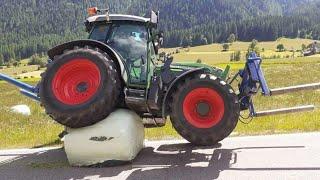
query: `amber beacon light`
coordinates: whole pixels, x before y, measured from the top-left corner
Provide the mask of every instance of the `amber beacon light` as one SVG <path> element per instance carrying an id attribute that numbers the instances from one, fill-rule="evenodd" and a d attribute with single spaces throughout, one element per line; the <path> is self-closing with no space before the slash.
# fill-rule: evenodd
<path id="1" fill-rule="evenodd" d="M 87 8 L 89 9 L 87 10 L 89 15 L 92 16 L 96 15 L 98 11 L 98 8 L 96 7 L 89 7 L 91 8 Z"/>

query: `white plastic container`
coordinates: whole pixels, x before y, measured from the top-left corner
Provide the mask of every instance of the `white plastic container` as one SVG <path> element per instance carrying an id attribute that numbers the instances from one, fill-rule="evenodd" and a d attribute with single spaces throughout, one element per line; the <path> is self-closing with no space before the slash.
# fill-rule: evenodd
<path id="1" fill-rule="evenodd" d="M 78 129 L 67 129 L 68 133 L 64 138 L 64 145 L 69 163 L 73 166 L 90 166 L 100 164 L 117 164 L 117 162 L 125 162 L 133 160 L 143 147 L 144 145 L 144 127 L 142 123 L 142 120 L 136 113 L 129 110 L 119 109 L 111 114 L 104 120 L 94 125 Z"/>
<path id="2" fill-rule="evenodd" d="M 21 114 L 26 116 L 30 116 L 31 115 L 31 111 L 29 107 L 26 105 L 17 105 L 12 107 L 11 106 L 10 110 L 15 113 Z"/>

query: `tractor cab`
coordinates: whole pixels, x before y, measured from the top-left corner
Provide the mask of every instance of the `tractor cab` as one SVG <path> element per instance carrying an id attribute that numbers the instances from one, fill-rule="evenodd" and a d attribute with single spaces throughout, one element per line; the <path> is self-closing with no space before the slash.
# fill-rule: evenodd
<path id="1" fill-rule="evenodd" d="M 157 26 L 158 18 L 156 13 L 152 12 L 151 18 L 147 18 L 129 15 L 113 14 L 109 15 L 107 9 L 105 14 L 101 15 L 96 15 L 97 12 L 104 10 L 89 9 L 89 13 L 91 16 L 85 21 L 86 29 L 89 34 L 89 39 L 100 41 L 113 49 L 119 56 L 125 67 L 124 67 L 128 75 L 128 85 L 138 87 L 146 87 L 149 78 L 148 75 L 151 74 L 154 68 L 151 67 L 157 59 L 158 44 L 153 31 Z"/>

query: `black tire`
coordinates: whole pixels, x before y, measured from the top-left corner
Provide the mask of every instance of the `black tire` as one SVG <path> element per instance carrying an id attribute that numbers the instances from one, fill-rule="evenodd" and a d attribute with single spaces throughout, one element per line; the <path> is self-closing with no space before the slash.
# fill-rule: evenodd
<path id="1" fill-rule="evenodd" d="M 102 52 L 98 49 L 92 49 L 88 47 L 81 48 L 75 47 L 75 49 L 65 51 L 62 55 L 56 56 L 52 62 L 48 64 L 47 69 L 42 75 L 42 79 L 39 85 L 41 103 L 44 107 L 47 114 L 57 122 L 71 128 L 79 128 L 92 125 L 106 118 L 114 109 L 118 103 L 120 94 L 122 90 L 121 80 L 114 63 L 107 54 Z M 96 69 L 95 69 L 99 74 L 100 80 L 98 85 L 94 86 L 95 91 L 89 95 L 86 101 L 80 103 L 70 104 L 60 100 L 55 93 L 55 89 L 53 89 L 54 78 L 58 70 L 71 61 L 73 63 L 77 61 L 76 59 L 85 59 L 89 62 L 95 65 Z M 78 89 L 78 84 L 76 91 L 83 94 L 77 95 L 82 101 L 82 96 L 86 96 L 86 92 L 90 88 L 90 84 L 84 85 L 84 89 Z"/>
<path id="2" fill-rule="evenodd" d="M 176 131 L 184 138 L 188 141 L 195 145 L 205 146 L 214 145 L 228 136 L 229 136 L 236 126 L 239 119 L 240 109 L 238 99 L 231 86 L 222 81 L 214 76 L 209 74 L 199 74 L 192 77 L 187 78 L 182 82 L 179 83 L 172 97 L 171 110 L 170 116 L 172 124 Z M 219 120 L 216 124 L 209 127 L 203 127 L 199 128 L 194 125 L 187 120 L 183 107 L 185 99 L 189 93 L 198 88 L 208 88 L 213 90 L 219 94 L 222 99 L 224 103 L 224 110 L 223 114 Z M 210 108 L 209 111 L 214 108 Z"/>

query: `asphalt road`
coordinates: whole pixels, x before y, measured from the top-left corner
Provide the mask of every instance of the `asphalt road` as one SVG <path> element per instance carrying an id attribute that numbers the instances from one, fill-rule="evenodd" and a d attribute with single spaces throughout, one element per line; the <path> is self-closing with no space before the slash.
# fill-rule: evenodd
<path id="1" fill-rule="evenodd" d="M 307 134 L 279 135 L 254 137 L 242 137 L 228 138 L 214 147 L 193 147 L 184 141 L 170 141 L 146 142 L 146 147 L 131 164 L 118 167 L 100 168 L 75 168 L 68 165 L 65 153 L 61 148 L 22 150 L 0 150 L 0 180 L 13 179 L 17 180 L 20 179 L 190 179 L 194 180 L 203 179 L 265 179 L 269 180 L 284 179 L 320 179 L 320 133 L 309 133 Z"/>

